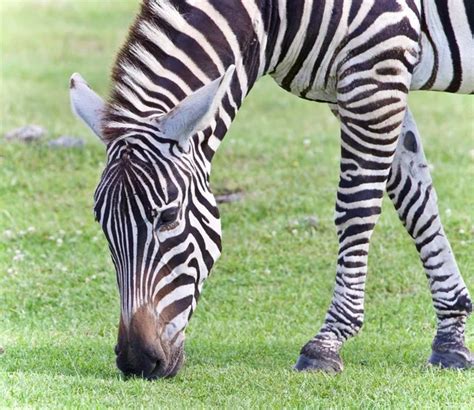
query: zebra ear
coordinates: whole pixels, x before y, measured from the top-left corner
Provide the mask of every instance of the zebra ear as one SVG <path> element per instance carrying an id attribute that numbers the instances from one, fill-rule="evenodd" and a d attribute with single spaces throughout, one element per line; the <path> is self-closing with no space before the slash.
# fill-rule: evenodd
<path id="1" fill-rule="evenodd" d="M 101 130 L 101 125 L 103 116 L 104 104 L 103 100 L 91 89 L 87 83 L 78 73 L 75 73 L 71 76 L 69 85 L 70 89 L 70 100 L 73 113 L 85 123 L 98 137 L 102 139 Z"/>
<path id="2" fill-rule="evenodd" d="M 156 119 L 158 127 L 165 137 L 177 141 L 181 147 L 187 149 L 189 138 L 193 135 L 209 126 L 217 111 L 225 94 L 229 88 L 230 82 L 235 69 L 235 65 L 231 65 L 221 77 L 202 87 L 188 96 L 177 105 L 168 113 Z"/>

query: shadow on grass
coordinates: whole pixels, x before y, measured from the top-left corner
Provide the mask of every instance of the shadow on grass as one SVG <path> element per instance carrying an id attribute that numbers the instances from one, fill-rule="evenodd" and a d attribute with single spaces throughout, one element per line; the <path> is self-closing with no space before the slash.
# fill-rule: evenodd
<path id="1" fill-rule="evenodd" d="M 0 356 L 0 365 L 6 373 L 29 373 L 81 377 L 89 377 L 105 380 L 124 380 L 115 366 L 115 357 L 112 347 L 107 343 L 99 341 L 89 343 L 79 340 L 75 342 L 58 344 L 53 342 L 33 347 L 22 344 L 6 346 L 4 354 Z M 298 357 L 299 349 L 294 343 L 275 341 L 268 343 L 238 343 L 234 344 L 205 341 L 189 342 L 186 351 L 186 368 L 204 368 L 226 370 L 237 367 L 254 370 L 271 371 L 291 370 Z M 370 343 L 360 340 L 349 342 L 343 350 L 342 355 L 347 371 L 374 370 L 378 368 L 412 371 L 424 371 L 429 350 L 408 344 Z"/>
<path id="2" fill-rule="evenodd" d="M 7 373 L 29 373 L 81 377 L 91 377 L 104 380 L 117 379 L 125 380 L 115 366 L 115 356 L 113 352 L 113 346 L 104 342 L 85 342 L 80 340 L 67 343 L 56 343 L 36 345 L 32 347 L 22 343 L 9 346 L 5 346 L 5 351 L 0 357 L 0 368 Z M 195 367 L 218 369 L 228 369 L 235 366 L 253 369 L 291 369 L 296 356 L 287 354 L 292 351 L 282 344 L 263 345 L 239 344 L 233 345 L 218 343 L 205 343 L 201 344 L 194 342 L 186 350 L 186 367 Z"/>
<path id="3" fill-rule="evenodd" d="M 198 343 L 194 342 L 188 344 L 187 353 L 187 360 L 188 364 L 218 368 L 233 366 L 242 366 L 256 370 L 292 370 L 298 358 L 302 345 L 298 345 L 295 340 L 280 341 L 232 344 L 215 342 Z M 408 371 L 422 371 L 427 368 L 427 360 L 431 351 L 428 343 L 425 347 L 422 343 L 413 344 L 408 342 L 401 344 L 386 340 L 382 342 L 369 342 L 362 339 L 348 341 L 341 352 L 346 370 L 362 369 L 389 368 L 401 370 L 402 368 Z"/>
<path id="4" fill-rule="evenodd" d="M 33 347 L 21 344 L 6 346 L 4 354 L 0 358 L 0 365 L 3 371 L 10 373 L 14 373 L 18 372 L 69 376 L 92 377 L 99 379 L 116 379 L 120 377 L 118 372 L 115 367 L 115 356 L 113 352 L 112 346 L 104 343 L 83 343 L 79 338 L 75 344 L 73 340 L 67 344 L 58 344 L 53 341 L 49 344 L 37 345 Z"/>

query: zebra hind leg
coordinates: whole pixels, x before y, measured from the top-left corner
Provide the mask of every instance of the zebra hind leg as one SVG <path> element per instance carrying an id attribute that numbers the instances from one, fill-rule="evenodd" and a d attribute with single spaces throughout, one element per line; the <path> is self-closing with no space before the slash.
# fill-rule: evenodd
<path id="1" fill-rule="evenodd" d="M 430 364 L 446 368 L 469 368 L 474 366 L 474 357 L 466 347 L 464 338 L 466 318 L 472 310 L 472 303 L 440 220 L 435 190 L 432 186 L 432 180 L 423 150 L 420 136 L 411 113 L 407 109 L 388 184 L 387 191 L 405 227 L 414 240 L 427 276 L 437 317 L 437 332 L 432 345 L 432 354 L 429 360 Z"/>

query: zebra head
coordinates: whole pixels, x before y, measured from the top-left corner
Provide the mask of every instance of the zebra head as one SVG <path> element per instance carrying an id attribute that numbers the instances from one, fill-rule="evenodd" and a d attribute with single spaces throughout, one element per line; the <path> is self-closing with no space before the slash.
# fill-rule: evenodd
<path id="1" fill-rule="evenodd" d="M 70 93 L 73 110 L 105 143 L 104 133 L 107 127 L 119 128 L 120 136 L 107 142 L 107 163 L 95 193 L 95 215 L 106 236 L 116 270 L 121 304 L 121 314 L 116 348 L 117 366 L 126 374 L 134 374 L 149 378 L 174 376 L 183 363 L 184 332 L 190 317 L 195 308 L 202 286 L 221 250 L 221 232 L 219 214 L 208 184 L 209 168 L 199 154 L 199 138 L 191 138 L 211 124 L 227 89 L 234 70 L 232 65 L 223 76 L 192 93 L 166 114 L 142 117 L 133 124 L 110 120 L 104 116 L 107 107 L 78 74 L 71 76 Z"/>

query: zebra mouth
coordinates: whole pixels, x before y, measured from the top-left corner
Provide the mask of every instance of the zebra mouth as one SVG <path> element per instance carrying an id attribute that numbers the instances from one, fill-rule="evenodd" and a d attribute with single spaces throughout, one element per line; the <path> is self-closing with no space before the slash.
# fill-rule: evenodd
<path id="1" fill-rule="evenodd" d="M 176 349 L 170 358 L 169 362 L 168 362 L 167 366 L 163 367 L 162 365 L 157 365 L 156 367 L 147 378 L 150 380 L 155 380 L 161 378 L 170 378 L 176 376 L 176 375 L 182 366 L 184 362 L 184 350 L 182 345 L 177 349 Z"/>

